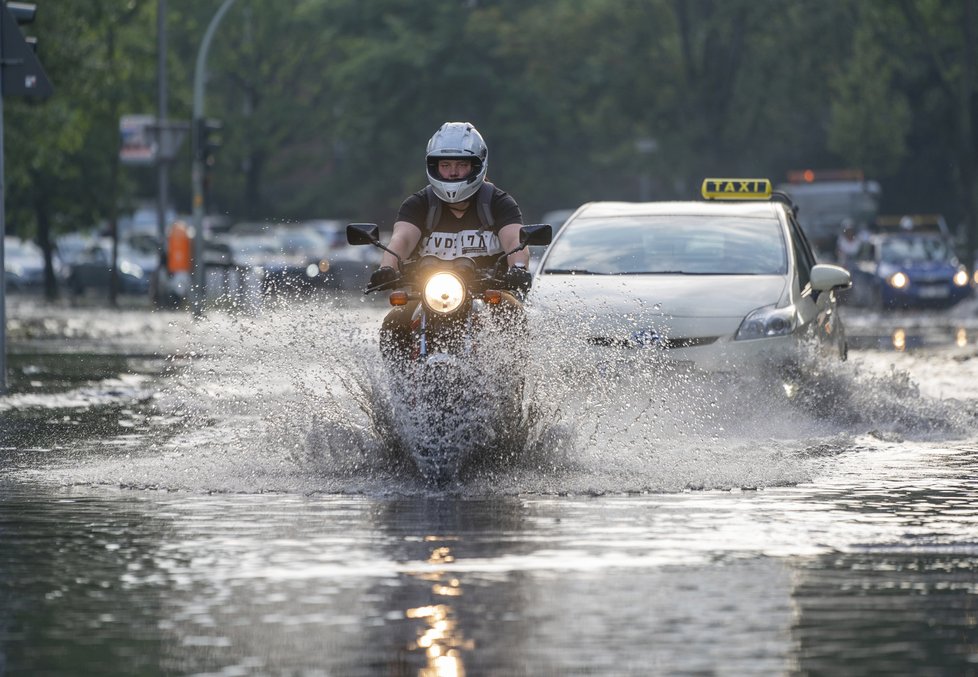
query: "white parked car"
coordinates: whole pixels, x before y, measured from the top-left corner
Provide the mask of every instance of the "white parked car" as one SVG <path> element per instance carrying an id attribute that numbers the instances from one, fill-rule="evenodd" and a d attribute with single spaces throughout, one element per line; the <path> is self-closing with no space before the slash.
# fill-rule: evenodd
<path id="1" fill-rule="evenodd" d="M 786 366 L 798 363 L 800 343 L 814 339 L 817 347 L 845 359 L 847 347 L 844 328 L 837 311 L 835 293 L 850 286 L 850 273 L 838 266 L 817 264 L 810 246 L 796 220 L 788 197 L 772 192 L 769 180 L 730 181 L 710 179 L 704 182 L 704 200 L 679 202 L 595 202 L 584 205 L 566 222 L 542 258 L 528 300 L 536 313 L 542 313 L 565 325 L 565 334 L 596 346 L 661 349 L 664 356 L 711 371 L 741 371 L 758 362 Z"/>
<path id="2" fill-rule="evenodd" d="M 22 291 L 32 289 L 39 289 L 44 284 L 44 260 L 42 251 L 35 243 L 12 236 L 4 236 L 4 277 L 7 290 L 14 291 Z"/>

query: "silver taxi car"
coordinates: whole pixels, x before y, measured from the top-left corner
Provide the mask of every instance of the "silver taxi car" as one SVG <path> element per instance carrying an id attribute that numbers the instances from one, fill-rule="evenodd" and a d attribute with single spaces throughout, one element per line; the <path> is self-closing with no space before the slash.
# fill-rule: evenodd
<path id="1" fill-rule="evenodd" d="M 768 179 L 707 179 L 702 186 L 703 201 L 647 202 L 592 202 L 581 207 L 565 224 L 541 260 L 528 299 L 535 312 L 544 312 L 567 323 L 566 330 L 593 345 L 661 349 L 666 356 L 708 371 L 741 371 L 756 363 L 780 366 L 797 365 L 802 343 L 845 360 L 847 349 L 845 331 L 836 307 L 836 292 L 852 285 L 849 272 L 839 266 L 818 264 L 787 196 L 773 192 Z"/>

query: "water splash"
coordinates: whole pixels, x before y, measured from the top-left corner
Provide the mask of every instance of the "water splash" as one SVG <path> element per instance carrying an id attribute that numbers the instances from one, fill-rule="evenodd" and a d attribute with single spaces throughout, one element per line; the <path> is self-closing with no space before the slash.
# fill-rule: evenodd
<path id="1" fill-rule="evenodd" d="M 974 430 L 975 420 L 954 403 L 923 397 L 905 373 L 870 373 L 855 363 L 831 362 L 811 351 L 792 394 L 786 394 L 781 374 L 763 373 L 704 375 L 670 362 L 663 351 L 589 345 L 586 340 L 588 317 L 570 324 L 536 316 L 528 343 L 525 392 L 519 411 L 506 421 L 485 415 L 492 407 L 474 407 L 463 420 L 472 427 L 461 439 L 478 440 L 476 459 L 450 491 L 465 493 L 593 493 L 777 486 L 808 481 L 827 457 L 852 449 L 860 436 L 951 436 Z M 207 487 L 223 489 L 388 493 L 430 492 L 406 451 L 430 431 L 431 416 L 398 396 L 380 358 L 376 339 L 383 307 L 331 299 L 321 304 L 268 304 L 258 313 L 215 313 L 196 327 L 193 338 L 159 399 L 161 408 L 184 415 L 189 430 L 168 443 L 219 460 L 200 480 Z M 494 382 L 473 377 L 472 382 L 492 387 Z M 233 470 L 218 478 L 225 460 Z"/>

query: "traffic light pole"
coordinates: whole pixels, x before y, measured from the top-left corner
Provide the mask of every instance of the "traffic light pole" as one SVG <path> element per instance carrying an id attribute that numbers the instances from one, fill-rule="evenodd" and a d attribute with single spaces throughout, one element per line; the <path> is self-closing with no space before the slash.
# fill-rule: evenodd
<path id="1" fill-rule="evenodd" d="M 5 254 L 4 245 L 5 235 L 5 203 L 4 196 L 5 192 L 4 159 L 3 152 L 4 144 L 3 131 L 4 127 L 3 112 L 3 96 L 2 92 L 3 82 L 3 69 L 0 65 L 0 395 L 7 394 L 6 334 L 5 281 L 6 274 L 5 269 Z M 2 25 L 0 25 L 0 56 L 3 52 L 2 37 Z"/>
<path id="2" fill-rule="evenodd" d="M 159 152 L 156 159 L 157 181 L 157 207 L 158 259 L 155 277 L 156 284 L 152 285 L 153 303 L 155 307 L 165 306 L 166 255 L 167 211 L 169 204 L 169 159 Z M 157 0 L 157 139 L 166 133 L 163 128 L 167 117 L 168 100 L 167 79 L 167 50 L 166 21 L 167 9 L 166 0 Z M 117 275 L 115 254 L 113 254 L 113 276 Z M 112 246 L 117 248 L 117 237 Z"/>
<path id="3" fill-rule="evenodd" d="M 0 395 L 7 394 L 7 373 L 5 283 L 4 245 L 5 231 L 5 179 L 4 175 L 3 96 L 26 96 L 41 100 L 52 95 L 52 86 L 34 53 L 35 40 L 26 40 L 18 27 L 19 24 L 32 23 L 37 8 L 33 3 L 8 2 L 0 0 Z"/>
<path id="4" fill-rule="evenodd" d="M 198 52 L 194 76 L 193 102 L 192 123 L 191 121 L 193 151 L 192 168 L 192 200 L 194 235 L 193 244 L 193 266 L 192 309 L 194 316 L 202 316 L 206 298 L 206 272 L 204 258 L 205 247 L 203 221 L 205 205 L 204 200 L 204 186 L 205 156 L 203 144 L 207 141 L 200 137 L 205 114 L 204 105 L 204 91 L 206 75 L 205 65 L 211 41 L 218 25 L 235 0 L 224 0 L 209 24 Z"/>

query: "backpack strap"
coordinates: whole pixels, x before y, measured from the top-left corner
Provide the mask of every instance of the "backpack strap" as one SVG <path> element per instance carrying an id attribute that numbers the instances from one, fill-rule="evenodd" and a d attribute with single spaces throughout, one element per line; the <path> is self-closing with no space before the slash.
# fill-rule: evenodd
<path id="1" fill-rule="evenodd" d="M 491 202 L 495 188 L 494 184 L 484 181 L 476 196 L 476 210 L 481 226 L 479 233 L 494 226 L 495 222 L 491 210 Z M 440 221 L 442 209 L 442 202 L 435 194 L 429 184 L 425 189 L 426 196 L 428 203 L 428 208 L 423 235 L 428 236 L 433 232 L 434 226 Z"/>
<path id="2" fill-rule="evenodd" d="M 491 209 L 491 200 L 495 189 L 494 185 L 484 180 L 477 195 L 477 212 L 481 225 L 479 232 L 480 236 L 483 230 L 490 229 L 494 226 L 494 220 Z"/>
<path id="3" fill-rule="evenodd" d="M 428 204 L 428 210 L 423 235 L 428 236 L 432 233 L 435 225 L 439 221 L 441 216 L 442 202 L 435 194 L 431 186 L 429 185 L 425 187 L 425 191 Z"/>

